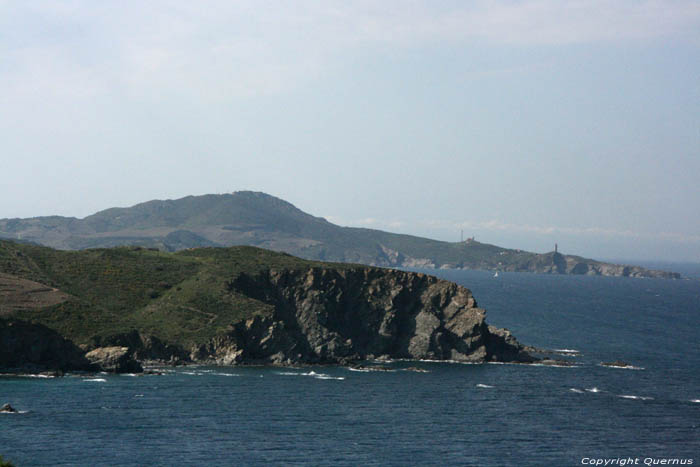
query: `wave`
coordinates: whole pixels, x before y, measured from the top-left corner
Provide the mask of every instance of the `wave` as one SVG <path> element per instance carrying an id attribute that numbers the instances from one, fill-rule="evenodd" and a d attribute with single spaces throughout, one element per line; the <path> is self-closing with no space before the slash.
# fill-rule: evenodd
<path id="1" fill-rule="evenodd" d="M 0 412 L 0 414 L 7 414 L 11 415 L 24 414 L 29 413 L 29 410 L 16 410 L 18 411 L 10 412 Z"/>
<path id="2" fill-rule="evenodd" d="M 631 365 L 622 366 L 614 365 L 608 365 L 600 364 L 597 366 L 601 366 L 607 368 L 621 369 L 630 370 L 645 370 L 645 368 L 643 367 L 639 367 Z"/>
<path id="3" fill-rule="evenodd" d="M 494 388 L 494 386 L 490 385 L 482 384 L 480 383 L 475 385 L 477 386 L 475 387 L 480 388 Z"/>
<path id="4" fill-rule="evenodd" d="M 306 373 L 302 372 L 275 372 L 275 374 L 286 376 L 310 376 L 316 379 L 327 380 L 344 380 L 346 377 L 334 377 L 327 374 L 317 373 L 312 370 Z"/>
<path id="5" fill-rule="evenodd" d="M 576 388 L 571 388 L 569 389 L 571 392 L 578 393 L 584 393 L 584 391 Z"/>
<path id="6" fill-rule="evenodd" d="M 580 351 L 579 351 L 575 349 L 553 349 L 553 353 L 554 352 L 565 354 L 580 354 Z"/>
<path id="7" fill-rule="evenodd" d="M 216 372 L 211 374 L 215 375 L 220 376 L 234 377 L 241 376 L 240 374 L 228 373 L 222 373 Z"/>
<path id="8" fill-rule="evenodd" d="M 582 365 L 574 364 L 554 364 L 546 363 L 548 364 L 540 363 L 532 363 L 522 364 L 518 363 L 518 365 L 529 366 L 544 367 L 565 368 L 577 368 L 581 366 Z"/>
<path id="9" fill-rule="evenodd" d="M 32 378 L 53 378 L 57 377 L 53 375 L 41 374 L 27 374 L 21 376 Z"/>
<path id="10" fill-rule="evenodd" d="M 700 399 L 694 399 L 690 400 L 690 402 L 695 403 L 700 403 Z"/>
<path id="11" fill-rule="evenodd" d="M 91 382 L 107 382 L 107 380 L 103 378 L 91 378 L 89 379 L 85 379 L 82 381 Z"/>
<path id="12" fill-rule="evenodd" d="M 619 395 L 618 397 L 627 399 L 642 400 L 652 400 L 655 398 L 651 397 L 642 396 L 630 395 Z"/>
<path id="13" fill-rule="evenodd" d="M 598 388 L 594 386 L 595 387 L 590 388 L 586 388 L 585 391 L 593 393 L 598 393 L 602 391 Z"/>

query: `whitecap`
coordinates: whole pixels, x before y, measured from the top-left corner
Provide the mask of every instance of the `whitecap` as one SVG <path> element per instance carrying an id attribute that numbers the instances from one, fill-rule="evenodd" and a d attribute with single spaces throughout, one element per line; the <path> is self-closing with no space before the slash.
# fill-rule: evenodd
<path id="1" fill-rule="evenodd" d="M 490 385 L 482 384 L 480 383 L 475 385 L 477 386 L 475 387 L 480 388 L 494 388 L 494 386 Z"/>
<path id="2" fill-rule="evenodd" d="M 228 373 L 222 373 L 216 372 L 218 373 L 213 373 L 214 375 L 223 376 L 232 377 L 241 376 L 240 374 Z"/>
<path id="3" fill-rule="evenodd" d="M 575 349 L 553 349 L 553 352 L 561 353 L 566 354 L 578 354 L 581 352 Z"/>
<path id="4" fill-rule="evenodd" d="M 38 374 L 28 374 L 23 376 L 26 376 L 24 377 L 37 378 L 55 378 L 55 376 L 54 375 Z"/>
<path id="5" fill-rule="evenodd" d="M 137 398 L 144 397 L 144 394 L 135 394 L 134 397 Z"/>
<path id="6" fill-rule="evenodd" d="M 84 379 L 84 381 L 91 382 L 107 382 L 107 380 L 103 378 L 93 378 L 91 379 Z"/>
<path id="7" fill-rule="evenodd" d="M 317 373 L 312 370 L 306 373 L 302 372 L 274 372 L 279 375 L 292 376 L 310 376 L 316 379 L 327 379 L 344 380 L 344 377 L 333 377 L 327 374 Z"/>
<path id="8" fill-rule="evenodd" d="M 585 392 L 581 390 L 576 388 L 570 388 L 570 391 L 576 393 L 583 393 Z"/>
<path id="9" fill-rule="evenodd" d="M 607 368 L 621 369 L 630 370 L 645 370 L 645 368 L 643 367 L 639 367 L 631 365 L 622 366 L 612 365 L 606 365 L 600 364 L 598 365 Z"/>
<path id="10" fill-rule="evenodd" d="M 576 368 L 580 367 L 580 365 L 572 364 L 555 364 L 531 363 L 528 363 L 524 364 L 519 364 L 521 365 L 539 367 L 545 367 L 564 368 Z"/>
<path id="11" fill-rule="evenodd" d="M 138 376 L 137 374 L 133 373 L 125 373 L 121 374 L 121 376 L 125 376 L 134 377 Z"/>
<path id="12" fill-rule="evenodd" d="M 363 368 L 357 368 L 347 367 L 347 370 L 351 371 L 360 372 L 370 372 L 371 370 Z"/>
<path id="13" fill-rule="evenodd" d="M 700 399 L 694 399 L 690 400 L 690 402 L 695 403 L 700 403 Z"/>
<path id="14" fill-rule="evenodd" d="M 585 391 L 593 393 L 597 393 L 602 391 L 596 387 L 591 387 L 593 388 L 589 388 L 585 389 Z"/>
<path id="15" fill-rule="evenodd" d="M 640 396 L 632 395 L 619 395 L 620 398 L 630 399 L 639 400 L 653 400 L 653 397 Z"/>

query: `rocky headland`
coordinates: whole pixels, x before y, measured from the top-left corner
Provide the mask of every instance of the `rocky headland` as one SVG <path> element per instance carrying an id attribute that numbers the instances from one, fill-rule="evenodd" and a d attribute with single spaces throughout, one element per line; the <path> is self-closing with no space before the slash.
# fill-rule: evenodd
<path id="1" fill-rule="evenodd" d="M 235 245 L 249 245 L 287 253 L 310 260 L 358 263 L 381 267 L 473 269 L 562 274 L 663 278 L 680 278 L 679 273 L 602 262 L 559 252 L 537 253 L 505 248 L 476 241 L 472 238 L 459 242 L 447 242 L 371 229 L 342 227 L 304 212 L 284 200 L 259 192 L 241 191 L 228 194 L 191 196 L 175 200 L 154 200 L 126 208 L 110 208 L 82 219 L 53 216 L 24 219 L 0 219 L 0 238 L 28 241 L 59 249 L 81 249 L 127 245 L 171 251 L 202 247 L 225 247 Z"/>
<path id="2" fill-rule="evenodd" d="M 12 306 L 2 307 L 3 293 L 0 298 L 0 366 L 5 372 L 21 369 L 32 372 L 48 370 L 75 371 L 141 372 L 143 363 L 204 363 L 220 365 L 247 365 L 350 364 L 370 359 L 404 359 L 530 363 L 537 360 L 506 330 L 489 326 L 469 289 L 426 274 L 353 265 L 316 263 L 249 247 L 191 250 L 177 255 L 138 249 L 94 250 L 86 252 L 66 252 L 5 242 L 0 250 L 0 293 L 3 289 L 2 277 L 11 285 L 28 279 L 60 294 L 60 304 L 54 295 L 43 307 L 41 302 L 17 300 L 17 291 L 5 291 L 4 297 L 13 297 Z"/>

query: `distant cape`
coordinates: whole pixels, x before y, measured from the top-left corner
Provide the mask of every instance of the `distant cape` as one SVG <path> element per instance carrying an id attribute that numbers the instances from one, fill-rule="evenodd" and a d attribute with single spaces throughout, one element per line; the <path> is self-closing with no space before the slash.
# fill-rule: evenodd
<path id="1" fill-rule="evenodd" d="M 190 196 L 175 200 L 153 200 L 126 208 L 110 208 L 84 218 L 53 216 L 22 219 L 0 219 L 0 238 L 31 242 L 55 248 L 73 250 L 130 245 L 173 251 L 197 247 L 255 246 L 314 260 L 357 263 L 385 267 L 476 269 L 488 270 L 565 274 L 643 277 L 680 278 L 680 274 L 634 266 L 613 264 L 555 252 L 540 254 L 514 249 L 503 248 L 469 239 L 463 242 L 447 242 L 371 229 L 342 227 L 306 213 L 286 201 L 261 192 L 240 191 L 229 194 Z"/>

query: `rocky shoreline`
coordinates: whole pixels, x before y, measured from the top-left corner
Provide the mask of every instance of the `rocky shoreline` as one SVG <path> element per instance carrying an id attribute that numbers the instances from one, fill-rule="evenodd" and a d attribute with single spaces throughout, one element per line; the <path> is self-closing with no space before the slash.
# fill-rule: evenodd
<path id="1" fill-rule="evenodd" d="M 169 364 L 250 365 L 351 364 L 372 359 L 447 360 L 463 362 L 509 362 L 530 363 L 538 361 L 507 330 L 489 326 L 485 321 L 486 312 L 478 307 L 470 291 L 464 287 L 424 274 L 375 268 L 358 267 L 345 269 L 269 270 L 253 275 L 241 274 L 227 284 L 229 289 L 271 306 L 272 313 L 258 314 L 229 326 L 228 331 L 203 344 L 193 345 L 165 342 L 154 336 L 141 334 L 138 330 L 93 340 L 92 344 L 81 348 L 47 327 L 18 320 L 0 320 L 0 366 L 3 372 L 81 371 L 104 371 L 114 373 L 134 373 L 142 371 L 145 361 Z"/>

